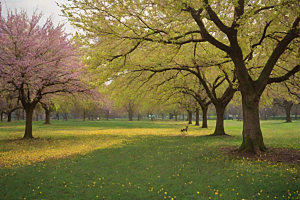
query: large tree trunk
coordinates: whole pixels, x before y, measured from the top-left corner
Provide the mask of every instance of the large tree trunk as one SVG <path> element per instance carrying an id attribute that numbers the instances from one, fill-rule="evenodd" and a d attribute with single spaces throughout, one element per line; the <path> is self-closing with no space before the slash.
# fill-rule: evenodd
<path id="1" fill-rule="evenodd" d="M 201 107 L 202 109 L 202 128 L 208 128 L 207 117 L 208 107 Z"/>
<path id="2" fill-rule="evenodd" d="M 195 125 L 198 126 L 199 126 L 199 117 L 200 113 L 199 109 L 200 111 L 199 107 L 197 108 L 196 109 L 196 114 L 195 112 L 196 116 L 196 118 L 195 121 L 196 119 Z"/>
<path id="3" fill-rule="evenodd" d="M 3 122 L 3 113 L 2 111 L 0 116 L 1 122 Z"/>
<path id="4" fill-rule="evenodd" d="M 28 139 L 33 138 L 32 129 L 32 121 L 34 109 L 34 106 L 31 105 L 25 108 L 26 117 L 25 128 L 25 133 L 23 139 Z"/>
<path id="5" fill-rule="evenodd" d="M 225 133 L 224 126 L 224 115 L 226 106 L 215 106 L 217 116 L 216 123 L 215 131 L 214 132 L 211 136 L 215 136 L 228 135 Z"/>
<path id="6" fill-rule="evenodd" d="M 188 122 L 189 120 L 188 124 L 192 124 L 192 111 L 188 111 Z"/>
<path id="7" fill-rule="evenodd" d="M 45 111 L 45 124 L 50 124 L 50 115 L 51 113 L 49 109 L 45 109 L 44 107 Z"/>
<path id="8" fill-rule="evenodd" d="M 260 152 L 262 151 L 266 151 L 266 148 L 263 141 L 263 138 L 260 126 L 259 115 L 259 103 L 260 97 L 255 97 L 251 96 L 252 92 L 248 92 L 248 94 L 242 94 L 243 119 L 243 140 L 242 144 L 239 148 L 238 152 L 248 152 L 258 154 L 262 153 Z"/>

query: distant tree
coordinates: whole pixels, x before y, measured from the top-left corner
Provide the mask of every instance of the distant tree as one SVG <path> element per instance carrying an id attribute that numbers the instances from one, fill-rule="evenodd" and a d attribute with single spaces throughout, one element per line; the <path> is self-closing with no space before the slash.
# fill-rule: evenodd
<path id="1" fill-rule="evenodd" d="M 32 131 L 32 119 L 34 109 L 43 96 L 51 94 L 65 92 L 72 93 L 81 90 L 82 86 L 79 80 L 81 66 L 79 60 L 80 56 L 78 52 L 78 48 L 67 36 L 64 32 L 63 25 L 54 26 L 51 18 L 48 18 L 43 25 L 38 25 L 42 15 L 35 11 L 30 18 L 24 10 L 12 12 L 8 10 L 7 17 L 1 16 L 0 21 L 0 73 L 1 79 L 0 88 L 5 91 L 18 93 L 20 101 L 26 113 L 26 122 L 24 138 L 33 138 Z"/>

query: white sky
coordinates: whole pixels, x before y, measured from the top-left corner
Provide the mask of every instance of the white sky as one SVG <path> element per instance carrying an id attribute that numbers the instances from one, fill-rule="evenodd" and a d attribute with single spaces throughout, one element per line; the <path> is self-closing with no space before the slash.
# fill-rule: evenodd
<path id="1" fill-rule="evenodd" d="M 67 33 L 72 33 L 75 31 L 74 30 L 65 18 L 58 15 L 61 15 L 60 7 L 57 6 L 56 2 L 60 4 L 64 3 L 68 3 L 68 0 L 0 0 L 2 4 L 2 14 L 4 17 L 7 13 L 7 11 L 6 7 L 13 11 L 14 12 L 16 8 L 19 11 L 21 8 L 26 10 L 29 16 L 31 16 L 33 11 L 37 8 L 38 8 L 38 13 L 41 12 L 44 14 L 40 22 L 42 24 L 44 23 L 46 18 L 50 16 L 54 17 L 53 18 L 54 24 L 57 25 L 60 23 L 66 23 L 65 28 Z"/>

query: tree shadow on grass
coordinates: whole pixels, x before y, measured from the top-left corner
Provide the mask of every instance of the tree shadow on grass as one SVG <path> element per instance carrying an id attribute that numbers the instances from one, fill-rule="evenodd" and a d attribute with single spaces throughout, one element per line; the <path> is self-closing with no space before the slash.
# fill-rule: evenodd
<path id="1" fill-rule="evenodd" d="M 229 156 L 235 159 L 238 159 L 242 157 L 258 161 L 264 161 L 268 163 L 269 164 L 274 164 L 283 163 L 294 164 L 296 165 L 300 164 L 300 151 L 295 149 L 276 148 L 270 147 L 268 148 L 266 152 L 262 152 L 261 155 L 257 155 L 250 153 L 245 152 L 241 153 L 238 153 L 236 147 L 228 146 L 230 147 L 225 147 L 221 149 L 225 155 Z"/>

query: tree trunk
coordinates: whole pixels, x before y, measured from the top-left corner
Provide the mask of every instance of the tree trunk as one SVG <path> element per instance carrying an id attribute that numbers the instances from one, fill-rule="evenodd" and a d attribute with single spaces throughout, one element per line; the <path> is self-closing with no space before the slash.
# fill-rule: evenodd
<path id="1" fill-rule="evenodd" d="M 45 111 L 45 124 L 50 124 L 50 113 L 51 113 L 49 109 L 45 109 L 44 107 Z"/>
<path id="2" fill-rule="evenodd" d="M 59 112 L 57 112 L 56 115 L 57 120 L 59 120 Z"/>
<path id="3" fill-rule="evenodd" d="M 2 123 L 3 121 L 3 112 L 1 112 L 1 116 L 0 117 Z"/>
<path id="4" fill-rule="evenodd" d="M 198 126 L 199 126 L 199 117 L 200 113 L 199 109 L 200 111 L 199 107 L 197 108 L 196 109 L 196 121 L 195 125 Z"/>
<path id="5" fill-rule="evenodd" d="M 141 117 L 139 112 L 138 114 L 138 119 L 136 120 L 140 121 L 140 117 Z"/>
<path id="6" fill-rule="evenodd" d="M 202 123 L 202 128 L 208 128 L 207 117 L 208 107 L 201 107 L 202 109 L 202 120 L 203 118 Z"/>
<path id="7" fill-rule="evenodd" d="M 68 113 L 63 114 L 65 115 L 65 121 L 68 121 Z"/>
<path id="8" fill-rule="evenodd" d="M 239 148 L 238 152 L 248 152 L 258 154 L 262 153 L 260 152 L 262 151 L 266 151 L 266 148 L 263 141 L 263 138 L 260 126 L 259 113 L 259 103 L 260 97 L 255 97 L 251 96 L 252 92 L 247 92 L 250 94 L 242 94 L 243 119 L 243 140 L 242 144 Z"/>
<path id="9" fill-rule="evenodd" d="M 173 119 L 173 113 L 169 113 L 169 119 Z"/>
<path id="10" fill-rule="evenodd" d="M 25 120 L 25 110 L 23 109 L 21 113 L 21 119 L 24 120 Z"/>
<path id="11" fill-rule="evenodd" d="M 86 121 L 86 111 L 83 111 L 83 121 Z"/>
<path id="12" fill-rule="evenodd" d="M 155 120 L 154 119 L 153 114 L 151 114 L 151 121 Z"/>
<path id="13" fill-rule="evenodd" d="M 20 119 L 20 110 L 19 108 L 16 112 L 17 121 L 21 120 Z"/>
<path id="14" fill-rule="evenodd" d="M 222 106 L 222 105 L 220 106 L 215 106 L 217 116 L 216 123 L 215 131 L 214 132 L 211 136 L 217 136 L 228 135 L 225 133 L 224 126 L 224 118 L 225 110 L 226 106 Z"/>
<path id="15" fill-rule="evenodd" d="M 133 113 L 132 109 L 129 109 L 128 111 L 129 117 L 129 121 L 133 121 Z"/>
<path id="16" fill-rule="evenodd" d="M 29 139 L 33 138 L 32 131 L 32 120 L 33 116 L 34 106 L 29 106 L 25 108 L 26 117 L 25 128 L 25 133 L 23 139 Z"/>
<path id="17" fill-rule="evenodd" d="M 8 112 L 7 115 L 8 117 L 7 122 L 10 123 L 11 122 L 11 118 L 12 112 Z"/>
<path id="18" fill-rule="evenodd" d="M 188 124 L 192 124 L 192 111 L 188 111 L 188 122 L 189 120 Z"/>
<path id="19" fill-rule="evenodd" d="M 293 102 L 291 101 L 286 101 L 285 99 L 284 106 L 286 114 L 286 121 L 287 123 L 292 122 L 291 115 L 291 109 L 293 105 Z"/>

